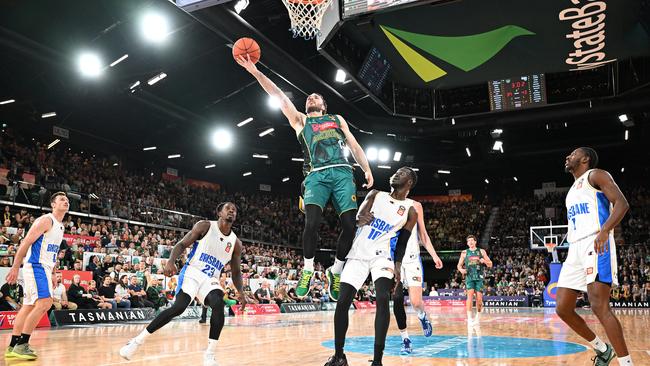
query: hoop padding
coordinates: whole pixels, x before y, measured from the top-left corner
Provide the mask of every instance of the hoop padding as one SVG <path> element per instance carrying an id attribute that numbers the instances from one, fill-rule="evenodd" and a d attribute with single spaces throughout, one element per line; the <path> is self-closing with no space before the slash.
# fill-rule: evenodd
<path id="1" fill-rule="evenodd" d="M 327 9 L 331 4 L 332 0 L 282 0 L 289 13 L 291 24 L 290 32 L 292 30 L 294 38 L 301 37 L 307 40 L 314 39 L 316 36 L 321 34 L 320 30 L 323 17 Z"/>

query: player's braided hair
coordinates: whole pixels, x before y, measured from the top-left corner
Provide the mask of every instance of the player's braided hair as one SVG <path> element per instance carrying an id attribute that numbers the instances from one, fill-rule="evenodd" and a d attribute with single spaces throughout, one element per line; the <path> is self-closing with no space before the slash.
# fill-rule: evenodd
<path id="1" fill-rule="evenodd" d="M 580 147 L 580 151 L 581 149 L 585 155 L 589 158 L 589 169 L 593 169 L 594 168 L 598 165 L 598 161 L 599 161 L 598 155 L 594 149 L 590 147 Z"/>
<path id="2" fill-rule="evenodd" d="M 408 170 L 412 181 L 412 185 L 411 185 L 410 189 L 413 189 L 417 183 L 418 177 L 418 176 L 416 172 L 413 168 L 409 167 L 403 167 Z"/>
<path id="3" fill-rule="evenodd" d="M 217 207 L 217 213 L 221 212 L 225 206 L 225 205 L 230 204 L 234 205 L 237 211 L 238 211 L 238 209 L 237 205 L 232 202 L 227 201 L 220 203 Z"/>

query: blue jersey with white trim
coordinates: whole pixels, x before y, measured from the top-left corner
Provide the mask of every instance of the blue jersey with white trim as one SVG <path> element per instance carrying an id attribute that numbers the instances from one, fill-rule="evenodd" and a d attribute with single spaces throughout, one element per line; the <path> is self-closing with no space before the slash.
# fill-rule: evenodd
<path id="1" fill-rule="evenodd" d="M 237 237 L 233 231 L 228 235 L 224 235 L 219 229 L 217 221 L 210 221 L 210 228 L 203 238 L 194 243 L 185 266 L 188 267 L 193 267 L 201 271 L 209 277 L 214 277 L 219 278 L 221 272 L 226 264 L 230 263 L 236 242 Z"/>
<path id="2" fill-rule="evenodd" d="M 588 180 L 589 175 L 593 169 L 587 171 L 575 181 L 568 193 L 566 199 L 568 226 L 568 233 L 567 238 L 570 243 L 576 242 L 582 239 L 595 234 L 601 230 L 602 226 L 609 217 L 613 206 L 604 193 L 591 186 Z"/>
<path id="3" fill-rule="evenodd" d="M 372 259 L 378 257 L 392 257 L 392 252 L 396 244 L 399 232 L 406 223 L 408 219 L 408 213 L 413 204 L 412 199 L 399 200 L 395 199 L 387 192 L 378 192 L 374 200 L 373 205 L 370 211 L 373 212 L 374 220 L 369 224 L 358 229 L 351 249 L 346 258 L 357 259 Z"/>
<path id="4" fill-rule="evenodd" d="M 61 242 L 62 242 L 64 231 L 64 226 L 61 222 L 57 221 L 53 214 L 43 215 L 47 217 L 53 222 L 51 228 L 40 236 L 29 248 L 23 261 L 23 264 L 38 265 L 49 268 L 53 268 L 55 265 Z"/>

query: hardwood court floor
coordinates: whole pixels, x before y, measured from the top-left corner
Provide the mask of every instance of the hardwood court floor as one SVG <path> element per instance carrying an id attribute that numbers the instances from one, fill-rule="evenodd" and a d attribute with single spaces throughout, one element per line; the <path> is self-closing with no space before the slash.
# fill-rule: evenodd
<path id="1" fill-rule="evenodd" d="M 469 337 L 463 308 L 430 308 L 434 331 L 434 337 L 422 338 L 419 322 L 412 312 L 408 312 L 409 330 L 416 346 L 412 357 L 384 356 L 384 365 L 455 365 L 591 365 L 592 350 L 579 346 L 587 344 L 569 330 L 554 314 L 552 310 L 531 309 L 487 309 L 481 320 L 480 330 L 473 328 Z M 15 365 L 107 365 L 178 366 L 201 365 L 203 352 L 206 347 L 209 327 L 199 325 L 196 320 L 174 321 L 150 337 L 132 361 L 123 360 L 118 354 L 119 347 L 143 328 L 143 324 L 39 330 L 32 335 L 32 344 L 41 357 L 37 361 L 0 360 L 0 364 Z M 250 365 L 323 365 L 334 350 L 322 345 L 333 338 L 333 312 L 306 313 L 227 318 L 227 324 L 222 333 L 218 351 L 221 366 Z M 650 365 L 650 309 L 637 310 L 615 310 L 625 330 L 626 339 L 636 365 Z M 370 310 L 351 311 L 346 352 L 350 365 L 366 366 L 371 357 L 374 311 Z M 399 332 L 392 317 L 386 353 L 399 354 Z M 590 325 L 605 340 L 604 331 L 590 312 L 582 312 Z M 8 344 L 10 333 L 4 330 L 0 335 L 3 347 Z M 368 335 L 371 338 L 354 338 Z M 552 356 L 564 352 L 568 354 Z"/>

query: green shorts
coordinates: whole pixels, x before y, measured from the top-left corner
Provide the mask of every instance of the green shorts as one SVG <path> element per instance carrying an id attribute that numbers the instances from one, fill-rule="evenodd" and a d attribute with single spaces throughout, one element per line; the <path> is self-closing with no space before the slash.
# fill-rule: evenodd
<path id="1" fill-rule="evenodd" d="M 338 166 L 309 173 L 304 181 L 304 188 L 303 197 L 305 206 L 312 204 L 316 205 L 324 209 L 331 196 L 333 206 L 339 215 L 347 211 L 358 209 L 356 193 L 356 186 L 352 169 L 344 166 Z"/>
<path id="2" fill-rule="evenodd" d="M 482 291 L 484 286 L 482 278 L 478 280 L 466 280 L 466 290 L 474 290 L 478 292 Z"/>

